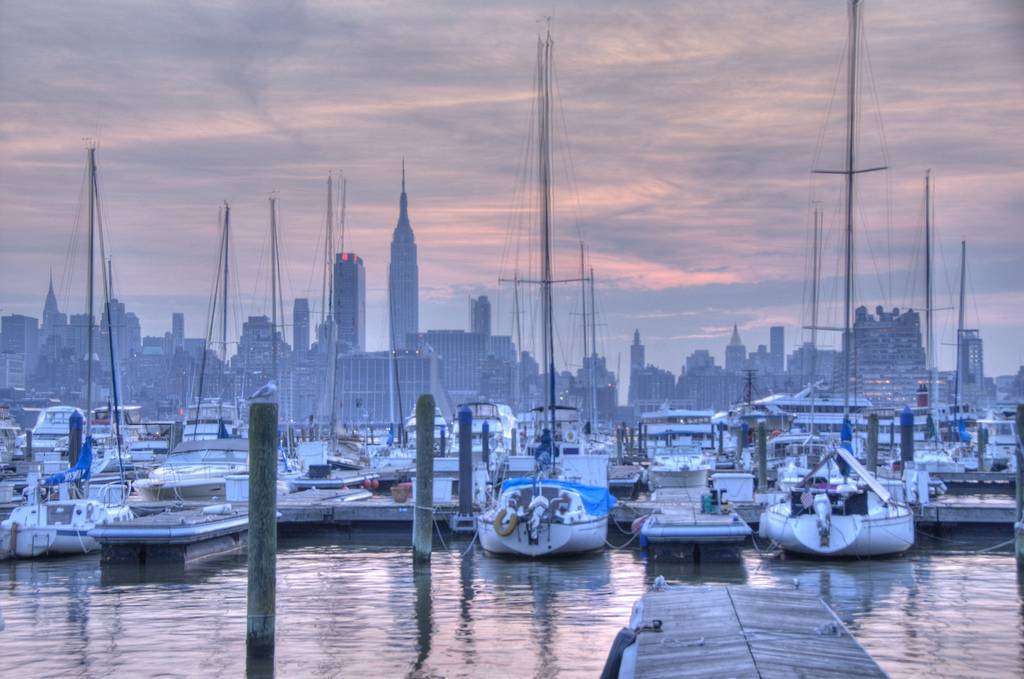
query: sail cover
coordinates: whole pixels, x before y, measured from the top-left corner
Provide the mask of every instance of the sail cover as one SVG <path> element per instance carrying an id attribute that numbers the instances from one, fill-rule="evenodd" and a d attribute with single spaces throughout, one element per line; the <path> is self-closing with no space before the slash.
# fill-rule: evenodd
<path id="1" fill-rule="evenodd" d="M 592 516 L 599 517 L 607 515 L 617 500 L 606 488 L 559 480 L 539 480 L 540 485 L 560 487 L 579 493 L 585 510 Z M 503 482 L 502 492 L 521 486 L 533 485 L 534 479 L 527 477 L 509 479 Z"/>
<path id="2" fill-rule="evenodd" d="M 91 477 L 92 453 L 92 436 L 86 437 L 76 466 L 63 472 L 47 477 L 43 481 L 43 485 L 57 485 L 61 483 L 73 482 L 81 480 L 89 480 Z"/>

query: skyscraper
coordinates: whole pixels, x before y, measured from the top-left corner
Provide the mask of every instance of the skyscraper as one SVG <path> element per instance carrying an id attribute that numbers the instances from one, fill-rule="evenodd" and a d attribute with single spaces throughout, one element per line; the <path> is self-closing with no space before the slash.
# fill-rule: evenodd
<path id="1" fill-rule="evenodd" d="M 184 328 L 184 314 L 179 312 L 174 312 L 172 315 L 172 351 L 184 348 L 184 337 L 185 333 Z"/>
<path id="2" fill-rule="evenodd" d="M 400 198 L 400 213 L 391 244 L 391 256 L 389 268 L 389 315 L 394 348 L 398 349 L 413 348 L 406 345 L 407 338 L 418 334 L 418 277 L 417 248 L 408 216 L 408 203 L 405 188 L 405 172 L 403 159 L 402 182 L 402 190 Z"/>
<path id="3" fill-rule="evenodd" d="M 295 298 L 293 306 L 293 351 L 304 355 L 309 349 L 309 306 L 307 298 Z"/>
<path id="4" fill-rule="evenodd" d="M 729 373 L 739 373 L 746 369 L 747 365 L 747 356 L 746 349 L 739 336 L 738 331 L 738 326 L 734 323 L 734 329 L 730 341 L 725 350 L 725 370 Z"/>
<path id="5" fill-rule="evenodd" d="M 771 372 L 775 375 L 782 375 L 785 371 L 785 351 L 784 330 L 784 326 L 772 326 L 770 329 L 770 346 L 769 350 L 771 358 Z"/>
<path id="6" fill-rule="evenodd" d="M 361 258 L 352 253 L 341 253 L 336 256 L 334 275 L 334 316 L 338 329 L 338 341 L 343 350 L 351 352 L 365 352 L 365 272 Z"/>
<path id="7" fill-rule="evenodd" d="M 479 297 L 471 300 L 471 332 L 487 335 L 491 335 L 491 306 L 488 297 L 482 295 Z"/>

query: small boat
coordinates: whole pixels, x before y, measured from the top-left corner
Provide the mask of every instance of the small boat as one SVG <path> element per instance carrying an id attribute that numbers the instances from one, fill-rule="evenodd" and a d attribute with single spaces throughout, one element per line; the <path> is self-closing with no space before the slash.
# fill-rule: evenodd
<path id="1" fill-rule="evenodd" d="M 915 538 L 913 513 L 906 503 L 896 501 L 868 470 L 859 463 L 847 447 L 839 446 L 798 484 L 788 491 L 787 500 L 768 506 L 760 518 L 759 535 L 779 545 L 783 550 L 806 555 L 864 557 L 891 555 L 902 552 L 913 546 Z M 843 483 L 815 483 L 815 476 L 833 457 L 844 470 Z M 856 481 L 851 481 L 850 472 L 856 475 Z"/>
<path id="2" fill-rule="evenodd" d="M 652 491 L 662 488 L 703 488 L 707 486 L 712 466 L 703 450 L 695 446 L 664 446 L 650 449 L 652 461 L 644 473 L 645 482 Z"/>
<path id="3" fill-rule="evenodd" d="M 148 478 L 135 481 L 134 487 L 139 496 L 148 501 L 189 500 L 199 501 L 224 500 L 226 489 L 225 476 L 248 474 L 249 439 L 227 439 L 182 441 L 168 456 L 162 464 L 150 471 Z"/>
<path id="4" fill-rule="evenodd" d="M 514 478 L 504 481 L 497 501 L 478 517 L 478 535 L 483 549 L 491 554 L 539 557 L 579 554 L 603 549 L 606 541 L 608 513 L 616 501 L 607 489 L 555 479 Z"/>
<path id="5" fill-rule="evenodd" d="M 119 484 L 110 484 L 100 487 L 99 497 L 71 499 L 66 497 L 66 485 L 61 491 L 61 499 L 45 501 L 41 499 L 42 492 L 37 475 L 33 473 L 29 475 L 27 488 L 28 502 L 13 509 L 9 517 L 0 524 L 0 543 L 18 557 L 27 558 L 52 555 L 69 555 L 90 553 L 99 550 L 100 544 L 88 534 L 97 527 L 134 519 L 134 514 L 124 501 L 124 487 Z M 76 467 L 43 480 L 42 486 L 56 486 L 91 478 L 92 438 L 87 436 Z"/>

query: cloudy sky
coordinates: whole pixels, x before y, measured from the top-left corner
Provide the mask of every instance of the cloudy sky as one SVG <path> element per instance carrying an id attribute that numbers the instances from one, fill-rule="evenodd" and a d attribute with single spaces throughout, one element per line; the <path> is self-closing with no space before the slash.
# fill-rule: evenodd
<path id="1" fill-rule="evenodd" d="M 769 326 L 785 325 L 787 352 L 808 338 L 812 210 L 823 212 L 821 324 L 841 325 L 836 279 L 842 277 L 840 176 L 812 173 L 842 167 L 848 10 L 845 0 L 574 2 L 188 2 L 37 2 L 2 0 L 0 12 L 0 313 L 40 316 L 51 271 L 62 312 L 84 312 L 83 188 L 87 138 L 96 142 L 107 252 L 112 255 L 116 295 L 141 318 L 144 335 L 164 335 L 176 310 L 186 313 L 186 335 L 203 337 L 216 262 L 219 207 L 231 203 L 237 317 L 270 312 L 265 273 L 269 195 L 278 196 L 286 312 L 295 296 L 319 305 L 327 176 L 347 179 L 345 250 L 361 255 L 367 264 L 369 349 L 385 347 L 386 270 L 405 160 L 410 216 L 419 249 L 421 329 L 468 328 L 469 297 L 490 296 L 495 333 L 512 334 L 513 288 L 498 281 L 524 269 L 509 244 L 528 131 L 538 36 L 550 25 L 555 44 L 560 147 L 555 190 L 559 277 L 578 276 L 581 239 L 596 280 L 598 348 L 613 369 L 628 370 L 629 344 L 638 329 L 650 363 L 676 373 L 695 349 L 708 348 L 721 365 L 734 323 L 749 351 L 768 343 Z M 1024 10 L 1017 0 L 867 0 L 864 9 L 865 53 L 858 166 L 890 169 L 858 176 L 855 240 L 856 304 L 923 309 L 924 174 L 930 170 L 934 185 L 936 350 L 940 369 L 953 369 L 961 240 L 967 243 L 966 323 L 983 337 L 987 376 L 1015 373 L 1024 360 Z M 560 300 L 560 364 L 579 365 L 579 290 L 566 284 Z M 819 343 L 835 347 L 839 338 L 824 332 Z"/>

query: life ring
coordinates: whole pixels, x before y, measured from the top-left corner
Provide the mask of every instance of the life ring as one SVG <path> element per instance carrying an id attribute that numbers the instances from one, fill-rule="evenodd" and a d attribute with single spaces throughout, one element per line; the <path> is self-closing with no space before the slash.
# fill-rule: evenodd
<path id="1" fill-rule="evenodd" d="M 575 442 L 576 438 L 576 434 L 575 431 L 570 429 L 566 432 L 565 436 L 565 440 L 570 443 Z"/>
<path id="2" fill-rule="evenodd" d="M 503 522 L 507 513 L 507 509 L 501 509 L 498 513 L 494 521 L 493 526 L 496 533 L 500 536 L 504 537 L 513 533 L 517 528 L 519 516 L 515 513 L 511 514 L 507 527 L 503 528 Z"/>

